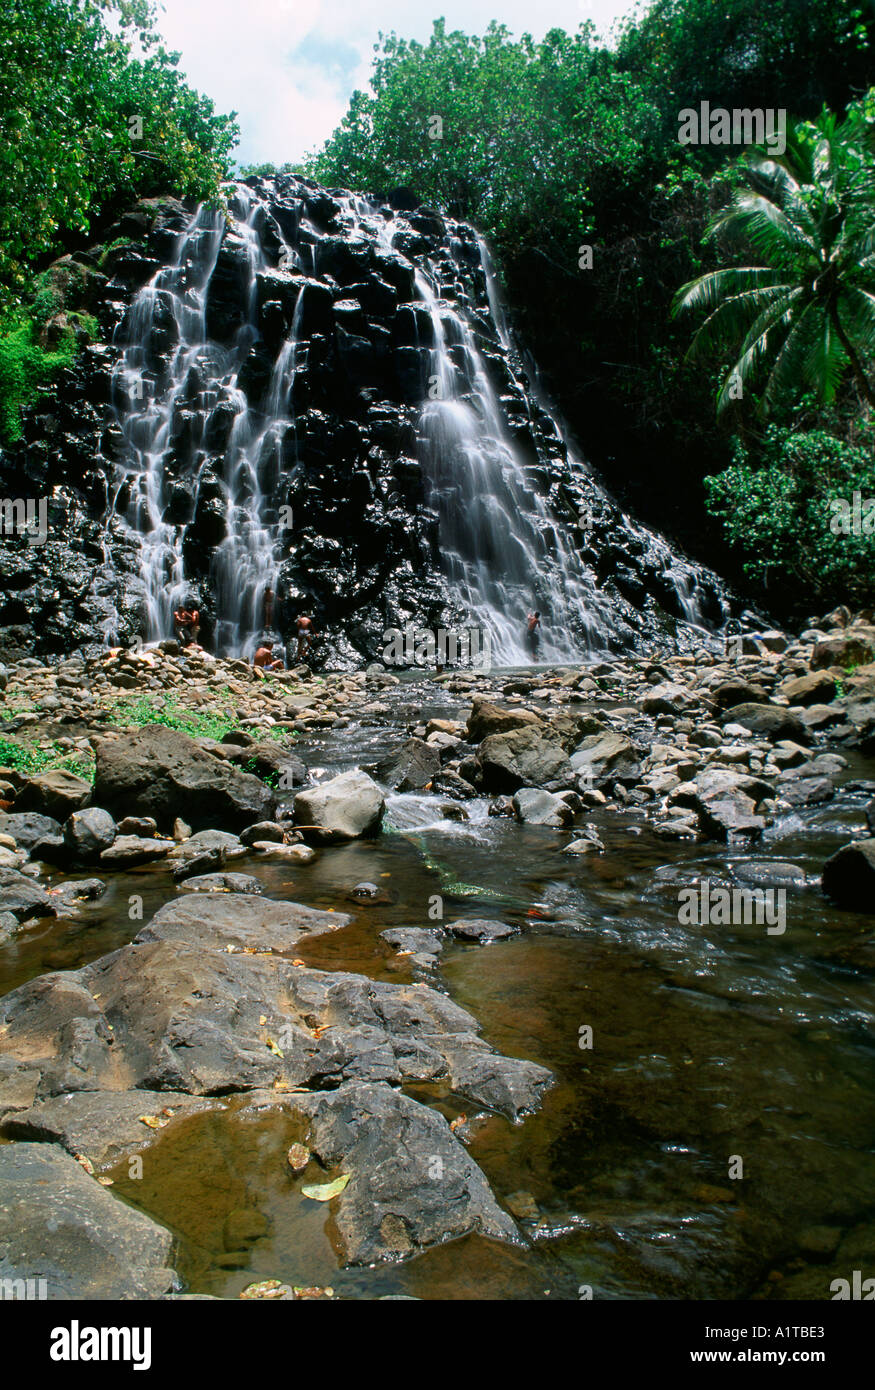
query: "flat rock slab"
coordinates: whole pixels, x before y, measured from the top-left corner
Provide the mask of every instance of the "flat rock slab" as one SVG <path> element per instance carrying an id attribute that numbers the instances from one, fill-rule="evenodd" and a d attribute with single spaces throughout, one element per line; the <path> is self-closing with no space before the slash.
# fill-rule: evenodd
<path id="1" fill-rule="evenodd" d="M 179 1281 L 169 1263 L 173 1237 L 168 1230 L 123 1203 L 94 1180 L 72 1156 L 52 1144 L 19 1143 L 0 1147 L 0 1279 L 45 1278 L 48 1299 L 154 1299 L 172 1291 Z"/>
<path id="2" fill-rule="evenodd" d="M 136 942 L 179 941 L 218 950 L 255 948 L 260 951 L 287 951 L 306 935 L 317 935 L 343 927 L 352 920 L 347 914 L 317 910 L 294 903 L 278 902 L 259 895 L 238 892 L 231 895 L 224 893 L 203 893 L 181 897 L 162 908 L 135 938 Z"/>
<path id="3" fill-rule="evenodd" d="M 68 1091 L 142 1089 L 204 1095 L 268 1088 L 279 1082 L 294 1086 L 336 1087 L 344 1081 L 439 1082 L 514 1119 L 536 1108 L 552 1077 L 542 1066 L 496 1053 L 478 1036 L 476 1019 L 431 988 L 383 983 L 349 973 L 329 973 L 296 966 L 282 955 L 212 949 L 196 938 L 137 941 L 75 972 L 59 972 L 29 981 L 0 1000 L 0 1020 L 6 1088 L 14 1085 L 11 1066 L 41 1073 L 33 1098 L 39 1102 Z M 167 924 L 168 932 L 198 930 L 198 909 L 211 899 L 192 895 L 171 906 L 193 912 L 191 920 Z M 222 904 L 236 910 L 246 898 L 217 895 Z"/>
<path id="4" fill-rule="evenodd" d="M 401 1259 L 472 1232 L 519 1245 L 523 1243 L 514 1222 L 498 1205 L 482 1171 L 453 1134 L 445 1117 L 385 1085 L 347 1083 L 334 1092 L 294 1097 L 289 1106 L 310 1120 L 308 1144 L 327 1169 L 339 1168 L 351 1177 L 347 1187 L 330 1205 L 332 1224 L 340 1245 L 344 1265 L 364 1265 Z"/>
<path id="5" fill-rule="evenodd" d="M 61 1095 L 25 1110 L 7 1114 L 0 1124 L 0 1134 L 10 1139 L 59 1144 L 71 1154 L 85 1156 L 97 1167 L 111 1167 L 124 1156 L 150 1146 L 175 1119 L 206 1110 L 224 1108 L 221 1102 L 174 1092 L 155 1092 L 136 1090 L 127 1092 L 80 1092 Z M 143 1116 L 155 1123 L 144 1123 Z"/>
<path id="6" fill-rule="evenodd" d="M 104 868 L 117 869 L 133 867 L 166 857 L 175 847 L 175 841 L 133 836 L 118 836 L 110 847 L 102 851 L 99 856 L 99 862 Z"/>

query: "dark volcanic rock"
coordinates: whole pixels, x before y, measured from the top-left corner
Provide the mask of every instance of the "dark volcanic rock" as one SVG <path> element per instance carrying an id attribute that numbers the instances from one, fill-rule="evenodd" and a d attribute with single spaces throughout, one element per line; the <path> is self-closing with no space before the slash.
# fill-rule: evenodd
<path id="1" fill-rule="evenodd" d="M 97 739 L 94 801 L 115 813 L 153 816 L 161 829 L 170 829 L 176 817 L 181 817 L 195 830 L 217 827 L 239 830 L 255 821 L 271 819 L 275 797 L 263 782 L 200 748 L 196 742 L 183 733 L 157 724 L 123 734 L 116 739 Z"/>
<path id="2" fill-rule="evenodd" d="M 174 1238 L 169 1231 L 124 1203 L 95 1181 L 72 1156 L 51 1144 L 20 1143 L 0 1147 L 0 1279 L 46 1278 L 48 1299 L 155 1299 L 171 1291 L 178 1281 L 169 1263 Z"/>
<path id="3" fill-rule="evenodd" d="M 828 859 L 823 867 L 822 886 L 824 893 L 840 906 L 858 912 L 875 913 L 875 838 L 849 843 Z"/>
<path id="4" fill-rule="evenodd" d="M 415 1255 L 424 1249 L 472 1232 L 517 1244 L 522 1243 L 514 1221 L 498 1205 L 481 1170 L 456 1139 L 444 1117 L 386 1086 L 347 1083 L 331 1094 L 295 1097 L 294 1109 L 310 1118 L 308 1141 L 327 1169 L 341 1167 L 351 1180 L 333 1206 L 333 1223 L 341 1244 L 344 1265 L 365 1265 Z"/>

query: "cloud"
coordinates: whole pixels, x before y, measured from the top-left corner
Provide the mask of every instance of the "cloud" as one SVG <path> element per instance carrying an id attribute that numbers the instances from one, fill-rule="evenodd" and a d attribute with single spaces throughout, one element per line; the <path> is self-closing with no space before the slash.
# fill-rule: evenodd
<path id="1" fill-rule="evenodd" d="M 294 161 L 320 146 L 341 120 L 353 89 L 367 86 L 377 34 L 393 31 L 425 43 L 432 29 L 432 10 L 413 10 L 408 0 L 255 0 L 168 0 L 159 16 L 159 27 L 168 47 L 181 53 L 181 67 L 191 84 L 211 97 L 220 111 L 236 110 L 242 134 L 237 156 L 241 163 Z M 541 0 L 535 17 L 529 0 L 451 0 L 436 7 L 450 27 L 481 34 L 494 17 L 517 35 L 527 31 L 540 38 L 552 26 L 571 30 L 590 18 L 605 32 L 615 18 L 629 8 L 630 0 Z"/>

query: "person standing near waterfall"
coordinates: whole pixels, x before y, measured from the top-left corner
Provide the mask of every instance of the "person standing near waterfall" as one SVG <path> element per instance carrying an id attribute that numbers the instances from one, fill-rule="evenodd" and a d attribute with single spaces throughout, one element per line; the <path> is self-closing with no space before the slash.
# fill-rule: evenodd
<path id="1" fill-rule="evenodd" d="M 537 658 L 540 639 L 540 611 L 534 611 L 527 614 L 527 638 L 530 651 L 533 658 Z"/>
<path id="2" fill-rule="evenodd" d="M 297 648 L 296 659 L 299 664 L 305 661 L 312 638 L 318 635 L 313 629 L 312 620 L 307 612 L 297 616 L 296 623 Z"/>

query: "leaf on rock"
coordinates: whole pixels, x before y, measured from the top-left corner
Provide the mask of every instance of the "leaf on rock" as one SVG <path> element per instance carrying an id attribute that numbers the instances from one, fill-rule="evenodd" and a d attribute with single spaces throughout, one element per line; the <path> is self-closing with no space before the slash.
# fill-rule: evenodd
<path id="1" fill-rule="evenodd" d="M 351 1178 L 351 1174 L 343 1174 L 330 1183 L 321 1185 L 305 1185 L 300 1189 L 303 1195 L 315 1201 L 326 1202 L 338 1195 L 345 1189 Z"/>

